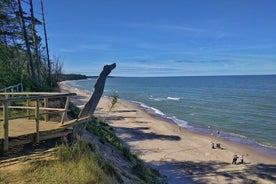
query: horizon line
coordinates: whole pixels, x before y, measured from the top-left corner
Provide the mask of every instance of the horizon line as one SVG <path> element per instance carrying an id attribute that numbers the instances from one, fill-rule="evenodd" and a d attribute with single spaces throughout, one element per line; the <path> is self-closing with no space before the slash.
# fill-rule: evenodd
<path id="1" fill-rule="evenodd" d="M 223 77 L 240 76 L 276 76 L 276 74 L 231 74 L 227 75 L 181 75 L 169 76 L 171 75 L 167 76 L 121 76 L 117 75 L 119 76 L 112 75 L 107 77 L 114 78 L 140 78 L 138 77 L 142 78 L 145 77 L 149 78 L 153 77 L 151 78 L 157 77 L 155 78 L 160 77 Z M 94 77 L 99 77 L 96 75 L 84 75 L 89 78 Z"/>

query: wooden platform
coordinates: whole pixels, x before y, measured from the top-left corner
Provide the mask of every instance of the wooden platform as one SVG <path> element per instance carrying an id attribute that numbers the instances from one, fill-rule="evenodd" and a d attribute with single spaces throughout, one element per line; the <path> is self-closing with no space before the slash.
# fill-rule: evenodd
<path id="1" fill-rule="evenodd" d="M 36 124 L 35 120 L 23 119 L 16 119 L 14 120 L 10 120 L 9 123 L 9 147 L 13 147 L 19 145 L 35 142 L 36 134 Z M 39 122 L 39 139 L 40 141 L 59 137 L 65 136 L 71 133 L 72 133 L 73 126 L 76 122 L 76 120 L 71 120 L 73 121 L 68 121 L 63 124 L 59 122 L 55 122 L 49 121 L 48 122 L 42 121 Z M 0 147 L 3 147 L 4 139 L 4 137 L 3 122 L 0 122 L 0 128 L 1 126 L 0 133 Z"/>
<path id="2" fill-rule="evenodd" d="M 50 139 L 67 135 L 72 132 L 73 126 L 76 122 L 81 122 L 78 120 L 66 121 L 69 104 L 71 96 L 75 96 L 75 93 L 59 93 L 37 92 L 16 92 L 14 93 L 0 93 L 0 109 L 2 109 L 3 113 L 1 113 L 0 122 L 0 150 L 7 151 L 11 147 L 18 145 L 22 145 L 31 142 L 38 143 L 43 140 Z M 53 115 L 60 118 L 59 122 L 55 122 L 49 121 L 49 115 Z M 86 121 L 88 118 L 86 116 Z M 18 115 L 18 111 L 20 112 Z"/>
<path id="3" fill-rule="evenodd" d="M 35 120 L 21 119 L 17 119 L 13 120 L 10 120 L 9 123 L 9 138 L 12 137 L 16 137 L 27 134 L 35 133 L 36 131 L 36 124 Z M 53 129 L 57 129 L 60 127 L 60 123 L 54 122 L 49 122 L 51 121 L 46 122 L 44 121 L 40 121 L 40 123 L 39 128 L 41 132 L 46 131 Z M 3 128 L 0 132 L 0 138 L 2 139 L 4 138 L 3 133 Z M 3 126 L 4 125 L 0 126 L 3 127 Z M 2 121 L 1 124 L 3 123 Z"/>

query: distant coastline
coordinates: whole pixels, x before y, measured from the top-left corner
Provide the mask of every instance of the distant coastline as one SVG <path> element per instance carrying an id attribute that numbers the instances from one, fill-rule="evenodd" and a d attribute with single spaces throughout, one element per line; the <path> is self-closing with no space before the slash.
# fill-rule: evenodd
<path id="1" fill-rule="evenodd" d="M 71 80 L 82 80 L 92 78 L 98 78 L 98 76 L 89 76 L 81 74 L 77 74 L 71 73 L 73 74 L 62 74 L 62 81 Z M 108 76 L 108 78 L 122 78 L 124 77 L 116 76 Z"/>
<path id="2" fill-rule="evenodd" d="M 108 76 L 108 78 L 142 78 L 146 77 L 155 78 L 160 78 L 167 77 L 165 78 L 172 77 L 224 77 L 243 76 L 247 77 L 246 76 L 250 77 L 255 76 L 276 76 L 276 74 L 264 74 L 256 75 L 258 74 L 253 74 L 251 75 L 211 75 L 193 76 Z M 98 76 L 78 74 L 74 73 L 70 74 L 62 74 L 62 81 L 71 80 L 78 80 L 98 78 Z"/>

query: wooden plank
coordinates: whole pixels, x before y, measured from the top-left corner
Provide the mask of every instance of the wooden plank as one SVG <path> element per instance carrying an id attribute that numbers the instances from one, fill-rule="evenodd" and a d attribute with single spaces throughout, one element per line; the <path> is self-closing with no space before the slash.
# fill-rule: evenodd
<path id="1" fill-rule="evenodd" d="M 52 133 L 44 134 L 46 135 L 41 135 L 40 138 L 41 141 L 55 138 L 67 136 L 68 134 L 72 133 L 72 130 L 64 130 L 64 131 Z"/>
<path id="2" fill-rule="evenodd" d="M 26 99 L 28 100 L 25 102 L 27 102 L 26 105 L 28 107 L 30 107 L 30 99 Z M 31 110 L 27 109 L 27 114 L 29 120 L 30 118 L 30 111 Z M 27 97 L 29 96 L 28 94 Z"/>
<path id="3" fill-rule="evenodd" d="M 66 103 L 64 108 L 64 112 L 63 112 L 61 120 L 61 124 L 63 124 L 65 120 L 67 113 L 70 101 L 70 96 L 67 96 Z"/>
<path id="4" fill-rule="evenodd" d="M 18 97 L 14 97 L 6 99 L 5 98 L 1 99 L 0 98 L 0 102 L 7 101 L 20 101 L 29 99 L 38 100 L 36 99 L 52 98 L 59 98 L 63 97 L 72 96 L 76 95 L 76 93 L 61 93 L 52 95 L 36 96 L 32 96 Z M 0 93 L 0 95 L 15 95 L 18 93 Z M 21 95 L 24 93 L 19 94 Z"/>
<path id="5" fill-rule="evenodd" d="M 16 137 L 22 135 L 33 133 L 37 132 L 36 131 L 36 121 L 35 119 L 29 120 L 24 118 L 22 119 L 9 120 L 9 138 Z M 61 127 L 59 122 L 53 122 L 51 121 L 47 122 L 39 120 L 39 133 L 50 130 L 53 130 L 61 128 L 61 129 L 65 127 Z M 3 135 L 1 132 L 0 138 L 4 139 Z"/>
<path id="6" fill-rule="evenodd" d="M 8 146 L 9 142 L 8 138 L 9 134 L 8 136 L 9 132 L 9 110 L 8 108 L 9 102 L 6 102 L 5 100 L 4 105 L 4 109 L 3 107 L 4 113 L 3 111 L 4 117 L 4 126 L 3 124 L 4 130 L 4 145 L 3 150 L 6 151 L 8 150 Z"/>
<path id="7" fill-rule="evenodd" d="M 10 106 L 7 108 L 12 109 L 26 109 L 35 110 L 36 108 L 37 107 L 33 107 L 29 106 L 30 107 L 22 106 Z M 48 110 L 49 112 L 49 110 L 62 112 L 66 110 L 65 109 L 59 108 L 50 108 L 40 107 L 40 110 Z M 0 108 L 3 108 L 3 106 L 0 106 Z"/>
<path id="8" fill-rule="evenodd" d="M 32 134 L 30 134 L 21 136 L 14 138 L 10 138 L 9 143 L 9 148 L 10 148 L 22 145 L 28 144 L 34 142 L 34 137 L 35 137 L 34 133 Z"/>
<path id="9" fill-rule="evenodd" d="M 9 143 L 9 148 L 12 148 L 18 146 L 27 144 L 32 143 L 35 141 L 36 134 L 35 133 L 31 133 L 31 134 L 24 135 L 12 138 L 10 138 Z M 68 135 L 72 133 L 72 130 L 68 129 L 58 129 L 60 130 L 51 131 L 41 132 L 40 137 L 40 141 L 48 140 L 50 139 L 67 136 Z M 0 145 L 3 144 L 3 140 L 0 139 Z"/>
<path id="10" fill-rule="evenodd" d="M 53 95 L 60 95 L 75 94 L 73 93 L 69 93 L 53 92 L 14 92 L 13 95 L 26 95 L 24 96 L 31 95 L 37 95 L 41 96 L 46 95 L 44 96 Z M 0 93 L 0 95 L 3 94 L 1 95 L 11 94 L 10 92 L 6 93 Z"/>
<path id="11" fill-rule="evenodd" d="M 44 114 L 45 112 L 44 119 L 46 122 L 49 121 L 49 117 L 47 109 L 46 111 L 45 109 Z M 44 108 L 48 108 L 48 99 L 46 98 L 44 98 Z"/>
<path id="12" fill-rule="evenodd" d="M 77 125 L 75 124 L 80 124 L 85 123 L 89 121 L 90 121 L 91 117 L 89 116 L 86 117 L 77 119 L 75 119 L 68 121 L 61 125 L 61 127 L 72 126 Z"/>
<path id="13" fill-rule="evenodd" d="M 36 103 L 35 117 L 36 123 L 36 142 L 39 143 L 39 98 L 38 100 L 37 98 Z"/>
<path id="14" fill-rule="evenodd" d="M 35 117 L 35 113 L 34 115 L 26 115 L 11 117 L 9 117 L 9 120 L 13 120 L 23 118 L 28 118 L 30 121 L 31 119 L 29 118 L 33 117 Z M 54 114 L 64 111 L 63 109 L 62 111 L 59 111 L 49 112 L 46 114 Z M 43 115 L 47 113 L 39 113 L 39 115 Z M 0 121 L 3 121 L 5 119 L 1 118 L 0 117 Z"/>

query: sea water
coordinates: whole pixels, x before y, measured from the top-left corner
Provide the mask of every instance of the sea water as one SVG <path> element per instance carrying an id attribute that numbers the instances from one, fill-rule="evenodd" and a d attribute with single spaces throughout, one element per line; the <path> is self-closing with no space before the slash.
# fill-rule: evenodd
<path id="1" fill-rule="evenodd" d="M 268 75 L 264 76 L 236 76 L 180 77 L 116 77 L 107 79 L 104 94 L 105 96 L 109 96 L 115 93 L 122 99 L 135 103 L 160 118 L 164 118 L 174 122 L 181 126 L 197 132 L 210 133 L 210 130 L 219 130 L 221 132 L 221 137 L 231 141 L 237 142 L 251 146 L 260 151 L 271 156 L 276 157 L 276 75 Z M 67 85 L 76 88 L 92 92 L 96 79 L 87 79 L 89 80 L 67 81 Z"/>

